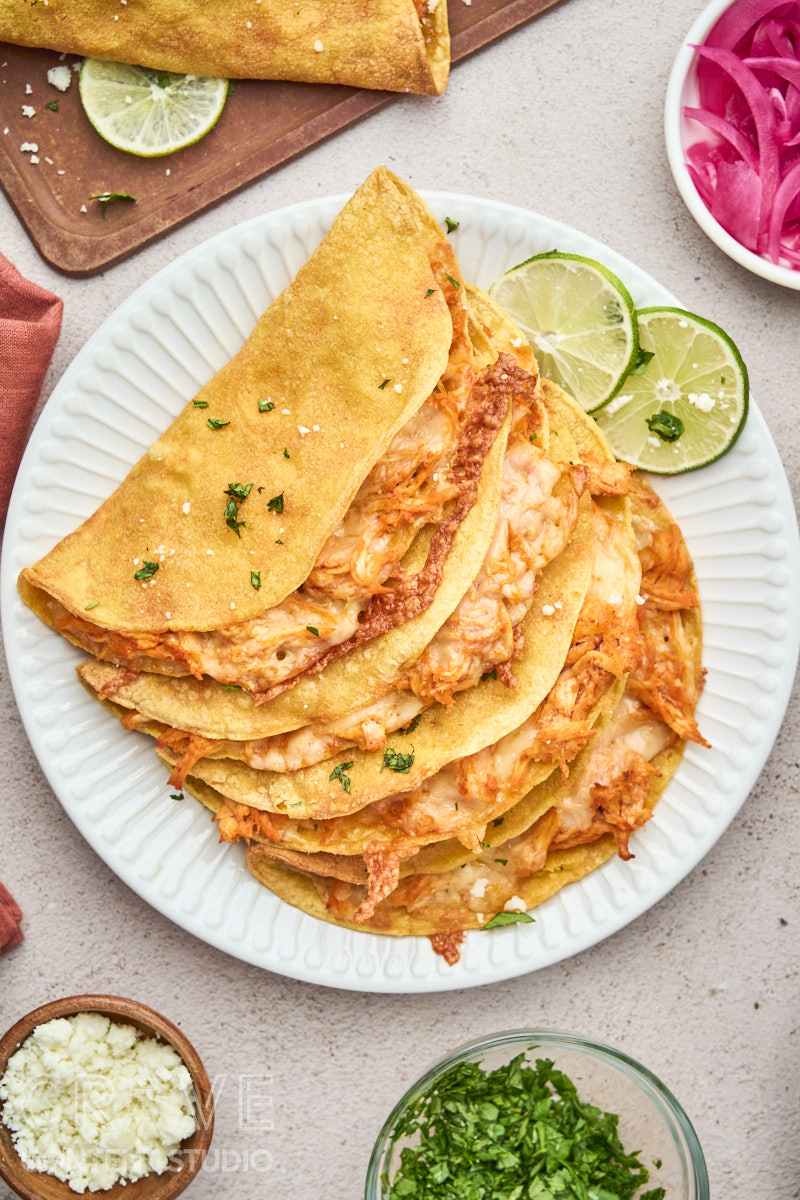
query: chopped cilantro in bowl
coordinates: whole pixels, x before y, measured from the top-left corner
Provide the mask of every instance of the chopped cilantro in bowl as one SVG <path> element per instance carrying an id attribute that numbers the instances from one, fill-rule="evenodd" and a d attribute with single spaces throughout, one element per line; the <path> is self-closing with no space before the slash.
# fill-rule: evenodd
<path id="1" fill-rule="evenodd" d="M 365 1191 L 366 1200 L 708 1200 L 709 1190 L 703 1154 L 689 1120 L 675 1098 L 650 1072 L 617 1050 L 570 1035 L 535 1031 L 513 1031 L 468 1044 L 438 1063 L 404 1095 L 384 1125 L 371 1157 Z"/>

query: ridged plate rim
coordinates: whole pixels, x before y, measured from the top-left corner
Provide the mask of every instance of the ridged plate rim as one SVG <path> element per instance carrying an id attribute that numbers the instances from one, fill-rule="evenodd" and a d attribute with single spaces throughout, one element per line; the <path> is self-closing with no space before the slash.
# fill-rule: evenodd
<path id="1" fill-rule="evenodd" d="M 86 696 L 71 671 L 82 655 L 37 621 L 16 596 L 16 575 L 99 503 L 98 472 L 71 459 L 53 483 L 48 465 L 61 463 L 73 440 L 125 411 L 138 431 L 138 453 L 124 449 L 136 436 L 109 431 L 107 445 L 85 441 L 109 490 L 158 432 L 144 401 L 117 411 L 103 381 L 110 370 L 134 396 L 152 383 L 151 365 L 131 368 L 124 356 L 171 323 L 193 330 L 213 318 L 191 308 L 197 295 L 212 308 L 226 333 L 176 358 L 178 384 L 165 380 L 160 409 L 175 413 L 245 337 L 260 273 L 266 300 L 286 284 L 348 197 L 313 199 L 258 216 L 193 248 L 133 293 L 96 331 L 66 370 L 42 411 L 19 470 L 6 525 L 0 589 L 9 672 L 22 720 L 40 765 L 62 806 L 91 846 L 118 876 L 152 906 L 195 936 L 243 960 L 299 980 L 352 990 L 403 993 L 444 991 L 500 981 L 555 963 L 611 935 L 664 897 L 709 851 L 743 804 L 771 751 L 789 699 L 800 643 L 800 542 L 789 487 L 777 449 L 757 407 L 752 401 L 747 427 L 729 455 L 700 472 L 653 481 L 687 534 L 703 597 L 708 678 L 699 709 L 700 724 L 715 745 L 710 752 L 690 746 L 647 828 L 632 839 L 636 858 L 626 865 L 614 859 L 539 907 L 534 924 L 468 935 L 460 964 L 450 969 L 424 939 L 397 939 L 343 930 L 299 913 L 257 884 L 244 867 L 241 847 L 217 845 L 206 811 L 192 802 L 175 805 L 145 735 L 129 734 Z M 465 276 L 487 287 L 505 268 L 552 248 L 597 258 L 623 279 L 638 306 L 679 302 L 647 272 L 586 234 L 540 214 L 492 200 L 452 193 L 422 192 L 438 218 L 461 222 L 451 236 Z M 48 491 L 82 496 L 73 512 L 41 497 Z M 125 773 L 129 782 L 111 806 L 103 791 Z M 95 745 L 94 755 L 74 763 L 84 735 Z"/>

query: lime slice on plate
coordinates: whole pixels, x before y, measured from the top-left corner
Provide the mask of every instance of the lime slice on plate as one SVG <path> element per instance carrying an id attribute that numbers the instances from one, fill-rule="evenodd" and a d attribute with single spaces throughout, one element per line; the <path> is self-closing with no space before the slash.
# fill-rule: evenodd
<path id="1" fill-rule="evenodd" d="M 112 62 L 88 58 L 81 65 L 79 87 L 81 100 L 88 119 L 102 138 L 117 148 L 141 157 L 152 157 L 170 154 L 199 140 L 213 128 L 223 109 L 228 91 L 228 81 L 220 78 L 169 73 Z"/>
<path id="2" fill-rule="evenodd" d="M 653 354 L 641 374 L 630 374 L 616 397 L 595 418 L 617 457 L 642 469 L 661 474 L 675 474 L 692 470 L 714 461 L 728 450 L 738 438 L 747 416 L 749 387 L 746 367 L 735 344 L 718 325 L 680 309 L 654 306 L 637 312 L 641 350 Z"/>
<path id="3" fill-rule="evenodd" d="M 616 393 L 637 357 L 638 340 L 633 301 L 623 283 L 601 264 L 585 257 L 555 251 L 534 257 L 505 273 L 490 289 L 491 297 L 513 317 L 533 348 L 542 374 L 562 386 L 575 397 L 588 413 L 605 405 Z"/>

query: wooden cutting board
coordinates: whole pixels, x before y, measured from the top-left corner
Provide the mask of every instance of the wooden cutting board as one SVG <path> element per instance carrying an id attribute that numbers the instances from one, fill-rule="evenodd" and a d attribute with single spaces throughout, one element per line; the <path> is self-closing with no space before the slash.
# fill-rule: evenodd
<path id="1" fill-rule="evenodd" d="M 73 275 L 88 275 L 109 266 L 278 165 L 387 103 L 404 103 L 403 96 L 340 86 L 239 80 L 215 128 L 197 144 L 170 156 L 144 160 L 116 150 L 99 137 L 82 112 L 76 79 L 63 95 L 47 83 L 47 70 L 61 61 L 58 53 L 0 43 L 0 184 L 43 258 L 60 271 Z M 554 0 L 448 0 L 454 64 L 554 4 Z M 114 202 L 105 211 L 89 196 L 110 191 L 136 195 L 138 203 Z M 23 104 L 35 108 L 35 117 L 23 116 Z M 24 143 L 37 145 L 37 151 L 19 151 Z M 45 107 L 57 100 L 58 112 Z M 73 56 L 66 56 L 67 63 L 80 62 Z"/>

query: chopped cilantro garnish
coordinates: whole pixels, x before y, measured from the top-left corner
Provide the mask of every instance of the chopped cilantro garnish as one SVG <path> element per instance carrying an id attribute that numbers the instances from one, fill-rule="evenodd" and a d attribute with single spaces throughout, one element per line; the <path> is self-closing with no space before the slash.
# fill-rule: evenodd
<path id="1" fill-rule="evenodd" d="M 388 1200 L 634 1200 L 665 1200 L 663 1187 L 640 1193 L 650 1174 L 636 1153 L 626 1152 L 618 1133 L 619 1118 L 580 1098 L 574 1083 L 547 1058 L 528 1063 L 522 1053 L 508 1063 L 488 1072 L 481 1063 L 461 1062 L 449 1068 L 400 1115 L 390 1134 L 393 1143 L 401 1143 L 399 1166 L 384 1189 Z"/>
<path id="2" fill-rule="evenodd" d="M 354 765 L 354 761 L 342 763 L 335 767 L 329 778 L 330 781 L 338 780 L 345 791 L 349 794 L 351 791 L 351 782 L 349 776 L 345 773 Z M 316 825 L 313 827 L 316 829 Z"/>
<path id="3" fill-rule="evenodd" d="M 275 544 L 283 545 L 282 539 L 276 539 L 275 542 Z"/>
<path id="4" fill-rule="evenodd" d="M 159 569 L 160 564 L 156 562 L 150 562 L 143 559 L 143 566 L 138 569 L 134 574 L 134 578 L 139 581 L 147 581 L 151 579 Z"/>
<path id="5" fill-rule="evenodd" d="M 284 510 L 284 493 L 283 493 L 271 498 L 268 502 L 268 511 L 274 512 L 278 514 L 282 514 Z"/>
<path id="6" fill-rule="evenodd" d="M 138 200 L 133 195 L 119 192 L 105 192 L 100 194 L 90 195 L 89 199 L 96 200 L 101 204 L 103 218 L 105 217 L 107 207 L 111 202 L 120 200 L 131 202 L 135 204 Z"/>
<path id="7" fill-rule="evenodd" d="M 494 827 L 498 827 L 502 825 L 504 820 L 503 816 L 498 818 L 494 819 L 492 823 Z"/>
<path id="8" fill-rule="evenodd" d="M 422 714 L 418 713 L 406 727 L 400 728 L 397 732 L 400 734 L 410 734 L 418 727 Z"/>
<path id="9" fill-rule="evenodd" d="M 390 378 L 384 378 L 383 382 L 379 385 L 379 390 L 383 390 L 391 381 Z"/>
<path id="10" fill-rule="evenodd" d="M 532 433 L 534 434 L 529 435 L 529 442 L 533 442 L 538 439 L 537 438 L 537 433 Z"/>
<path id="11" fill-rule="evenodd" d="M 211 430 L 218 430 L 230 424 L 230 420 L 224 420 L 209 418 L 206 423 Z"/>
<path id="12" fill-rule="evenodd" d="M 460 223 L 459 221 L 451 219 L 450 217 L 445 217 L 445 222 L 447 229 L 448 233 L 452 232 L 459 227 Z"/>
<path id="13" fill-rule="evenodd" d="M 157 86 L 163 89 L 171 85 L 171 75 L 167 73 L 160 73 L 157 77 Z"/>
<path id="14" fill-rule="evenodd" d="M 662 409 L 646 419 L 645 423 L 652 433 L 656 434 L 664 442 L 671 443 L 678 440 L 684 432 L 684 425 L 681 419 L 673 413 Z"/>
<path id="15" fill-rule="evenodd" d="M 502 865 L 507 865 L 508 861 L 507 859 L 497 858 L 495 858 L 495 862 L 499 863 Z"/>
<path id="16" fill-rule="evenodd" d="M 534 919 L 528 914 L 524 912 L 500 911 L 480 928 L 487 930 L 516 923 L 533 923 Z"/>
<path id="17" fill-rule="evenodd" d="M 192 403 L 194 408 L 199 409 L 206 409 L 210 406 L 208 401 L 194 399 Z"/>
<path id="18" fill-rule="evenodd" d="M 181 793 L 174 793 L 170 794 L 170 798 L 176 801 L 181 801 L 184 799 L 184 795 L 181 791 Z"/>
<path id="19" fill-rule="evenodd" d="M 291 458 L 287 448 L 283 448 L 283 456 L 287 459 Z"/>
<path id="20" fill-rule="evenodd" d="M 54 101 L 49 102 L 45 107 L 49 110 L 56 112 L 60 111 L 59 110 L 59 104 L 57 100 L 52 100 Z"/>
<path id="21" fill-rule="evenodd" d="M 269 400 L 259 399 L 258 402 L 258 412 L 267 412 L 271 411 L 275 408 L 275 404 Z"/>
<path id="22" fill-rule="evenodd" d="M 627 374 L 634 375 L 639 375 L 643 374 L 654 355 L 654 351 L 649 351 L 640 347 L 637 356 L 635 364 Z"/>
<path id="23" fill-rule="evenodd" d="M 497 672 L 496 668 L 489 672 L 485 672 L 481 677 L 481 681 L 489 679 L 497 680 Z"/>
<path id="24" fill-rule="evenodd" d="M 315 637 L 319 637 L 319 632 L 318 628 L 308 625 L 304 628 L 309 632 Z"/>
<path id="25" fill-rule="evenodd" d="M 222 684 L 223 690 L 227 691 L 242 690 L 241 685 L 236 685 Z"/>
<path id="26" fill-rule="evenodd" d="M 248 497 L 253 486 L 252 483 L 246 485 L 239 483 L 229 483 L 228 487 L 224 492 L 224 494 L 235 498 L 241 501 L 244 501 Z"/>
<path id="27" fill-rule="evenodd" d="M 426 298 L 433 294 L 434 294 L 435 289 L 431 288 L 428 288 L 426 292 Z"/>
<path id="28" fill-rule="evenodd" d="M 100 601 L 99 600 L 95 600 L 88 603 L 85 607 L 85 611 L 91 611 L 99 605 Z"/>
<path id="29" fill-rule="evenodd" d="M 238 514 L 239 510 L 237 502 L 233 499 L 229 499 L 226 504 L 225 513 L 225 523 L 240 537 L 240 530 L 247 523 L 238 520 Z"/>
<path id="30" fill-rule="evenodd" d="M 404 754 L 398 752 L 392 748 L 387 747 L 384 753 L 383 763 L 381 769 L 381 773 L 386 767 L 397 773 L 408 773 L 414 761 L 414 753 Z"/>
<path id="31" fill-rule="evenodd" d="M 260 572 L 251 571 L 250 575 L 250 579 L 251 585 L 255 590 L 259 590 L 261 586 L 261 579 Z"/>
<path id="32" fill-rule="evenodd" d="M 449 274 L 445 272 L 445 276 L 451 283 L 456 289 L 460 288 L 460 282 L 455 279 Z"/>
<path id="33" fill-rule="evenodd" d="M 226 99 L 230 97 L 234 93 L 236 89 L 236 81 L 231 79 L 232 80 L 228 80 L 226 90 Z"/>

